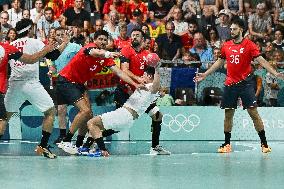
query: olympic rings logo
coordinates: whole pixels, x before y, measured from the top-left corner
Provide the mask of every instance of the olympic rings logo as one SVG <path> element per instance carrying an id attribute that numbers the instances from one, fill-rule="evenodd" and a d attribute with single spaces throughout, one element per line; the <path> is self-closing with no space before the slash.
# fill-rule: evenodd
<path id="1" fill-rule="evenodd" d="M 190 114 L 187 118 L 185 115 L 181 114 L 176 115 L 175 117 L 169 114 L 164 114 L 162 120 L 163 125 L 167 126 L 171 131 L 175 133 L 180 131 L 182 129 L 186 132 L 190 132 L 200 124 L 200 117 L 195 114 Z"/>

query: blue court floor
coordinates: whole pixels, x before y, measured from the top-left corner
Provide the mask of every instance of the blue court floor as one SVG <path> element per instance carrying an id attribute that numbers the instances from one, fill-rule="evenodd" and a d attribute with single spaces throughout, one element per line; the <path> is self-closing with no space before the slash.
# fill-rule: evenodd
<path id="1" fill-rule="evenodd" d="M 173 153 L 171 156 L 154 156 L 148 155 L 151 143 L 147 141 L 113 141 L 107 144 L 112 156 L 107 158 L 99 157 L 85 157 L 69 156 L 58 149 L 54 147 L 53 151 L 59 155 L 58 159 L 52 160 L 35 155 L 33 151 L 36 143 L 25 141 L 1 141 L 0 146 L 0 189 L 89 189 L 87 188 L 109 189 L 216 189 L 280 189 L 284 187 L 284 142 L 270 142 L 272 149 L 272 154 L 262 154 L 258 142 L 245 141 L 239 142 L 233 142 L 233 152 L 229 154 L 220 154 L 216 153 L 216 149 L 222 143 L 218 141 L 164 141 L 160 144 L 165 147 Z"/>

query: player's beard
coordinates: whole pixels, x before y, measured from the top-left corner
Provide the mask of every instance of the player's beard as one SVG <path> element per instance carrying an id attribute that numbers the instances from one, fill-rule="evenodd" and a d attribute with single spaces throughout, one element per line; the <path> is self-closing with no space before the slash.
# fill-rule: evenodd
<path id="1" fill-rule="evenodd" d="M 241 34 L 241 32 L 239 32 L 239 33 L 233 36 L 232 34 L 231 37 L 231 38 L 235 40 L 240 38 Z"/>
<path id="2" fill-rule="evenodd" d="M 133 48 L 139 47 L 140 45 L 140 44 L 137 40 L 133 40 L 132 43 L 131 43 Z"/>

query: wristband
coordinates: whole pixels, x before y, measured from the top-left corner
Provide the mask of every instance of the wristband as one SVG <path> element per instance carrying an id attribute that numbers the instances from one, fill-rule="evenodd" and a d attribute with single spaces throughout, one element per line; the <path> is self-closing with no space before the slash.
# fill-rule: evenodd
<path id="1" fill-rule="evenodd" d="M 105 58 L 110 58 L 111 54 L 111 52 L 110 51 L 106 51 L 104 54 Z"/>

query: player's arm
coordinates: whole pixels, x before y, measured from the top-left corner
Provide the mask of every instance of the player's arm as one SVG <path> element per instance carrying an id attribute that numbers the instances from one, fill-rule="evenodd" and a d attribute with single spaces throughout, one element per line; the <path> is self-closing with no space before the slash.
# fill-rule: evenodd
<path id="1" fill-rule="evenodd" d="M 115 65 L 109 68 L 111 69 L 111 70 L 124 81 L 134 86 L 136 87 L 134 88 L 139 88 L 143 85 L 140 84 L 137 84 L 137 83 L 132 80 L 134 79 L 132 79 L 124 72 Z"/>
<path id="2" fill-rule="evenodd" d="M 88 55 L 92 56 L 92 57 L 96 58 L 100 57 L 101 58 L 115 58 L 120 56 L 121 54 L 118 52 L 112 52 L 105 50 L 101 49 L 97 49 L 93 47 L 89 47 L 91 48 L 86 48 L 84 51 L 85 54 Z"/>
<path id="3" fill-rule="evenodd" d="M 209 75 L 214 72 L 222 66 L 224 65 L 225 61 L 224 59 L 220 58 L 217 59 L 217 60 L 206 72 L 202 73 L 197 73 L 195 79 L 194 77 L 195 82 L 199 82 L 203 80 Z"/>
<path id="4" fill-rule="evenodd" d="M 268 62 L 261 56 L 257 56 L 259 57 L 255 58 L 256 61 L 269 72 L 275 76 L 278 77 L 282 77 L 283 79 L 283 74 L 280 73 L 275 70 L 269 63 L 270 62 Z"/>
<path id="5" fill-rule="evenodd" d="M 121 62 L 121 70 L 126 73 L 129 77 L 139 82 L 140 82 L 141 78 L 138 76 L 137 76 L 130 71 L 129 68 L 129 62 L 125 61 L 124 60 L 122 64 Z M 123 59 L 124 58 L 120 59 L 123 60 Z"/>
<path id="6" fill-rule="evenodd" d="M 153 85 L 151 91 L 151 93 L 155 94 L 156 93 L 159 91 L 160 87 L 160 77 L 159 70 L 157 69 L 155 69 L 154 80 L 153 81 Z"/>
<path id="7" fill-rule="evenodd" d="M 24 53 L 19 59 L 21 62 L 25 62 L 27 64 L 32 64 L 36 62 L 40 59 L 46 56 L 49 52 L 55 51 L 57 51 L 53 49 L 55 49 L 55 44 L 50 44 L 48 45 L 47 45 L 40 51 L 36 53 L 31 55 L 27 54 Z"/>

